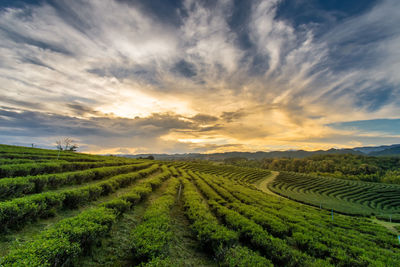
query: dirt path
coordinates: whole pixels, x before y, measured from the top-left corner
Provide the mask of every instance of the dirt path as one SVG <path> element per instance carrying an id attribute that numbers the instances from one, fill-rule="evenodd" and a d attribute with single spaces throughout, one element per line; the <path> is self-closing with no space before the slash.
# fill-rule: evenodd
<path id="1" fill-rule="evenodd" d="M 381 220 L 379 220 L 375 218 L 376 219 L 372 219 L 371 221 L 383 226 L 393 233 L 399 236 L 400 234 L 400 232 L 394 227 L 399 226 L 400 226 L 400 223 L 393 223 Z"/>
<path id="2" fill-rule="evenodd" d="M 283 197 L 271 191 L 268 187 L 268 183 L 272 182 L 279 174 L 279 172 L 277 171 L 271 171 L 271 174 L 263 179 L 256 182 L 255 185 L 258 188 L 264 192 L 278 197 Z"/>
<path id="3" fill-rule="evenodd" d="M 108 266 L 112 267 L 133 266 L 137 265 L 132 258 L 132 246 L 131 233 L 134 228 L 142 222 L 143 216 L 147 208 L 151 203 L 153 201 L 162 195 L 169 181 L 167 179 L 160 187 L 155 190 L 141 202 L 136 205 L 129 211 L 123 214 L 112 227 L 110 232 L 101 242 L 101 246 L 93 248 L 90 255 L 82 256 L 78 261 L 80 266 L 91 267 Z"/>
<path id="4" fill-rule="evenodd" d="M 173 242 L 172 242 L 170 250 L 170 257 L 177 261 L 178 266 L 191 266 L 195 267 L 200 266 L 217 266 L 214 260 L 201 250 L 199 246 L 199 242 L 197 241 L 196 237 L 190 228 L 190 224 L 184 213 L 184 210 L 182 198 L 182 193 L 179 199 L 178 197 L 175 204 L 171 210 L 172 226 L 172 230 L 174 234 Z"/>

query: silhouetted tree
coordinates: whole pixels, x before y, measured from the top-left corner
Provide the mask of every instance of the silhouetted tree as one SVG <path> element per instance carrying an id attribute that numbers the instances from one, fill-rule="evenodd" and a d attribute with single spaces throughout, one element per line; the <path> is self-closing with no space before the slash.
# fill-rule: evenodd
<path id="1" fill-rule="evenodd" d="M 68 137 L 61 139 L 56 140 L 56 146 L 58 151 L 59 149 L 59 152 L 64 150 L 67 151 L 72 151 L 76 152 L 79 147 L 75 142 L 75 144 L 71 144 L 75 141 L 74 140 Z"/>

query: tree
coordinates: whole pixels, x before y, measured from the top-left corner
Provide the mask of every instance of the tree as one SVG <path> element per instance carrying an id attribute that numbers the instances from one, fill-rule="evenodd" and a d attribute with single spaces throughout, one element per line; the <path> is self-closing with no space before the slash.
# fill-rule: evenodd
<path id="1" fill-rule="evenodd" d="M 78 151 L 76 150 L 80 147 L 75 143 L 74 145 L 74 140 L 68 137 L 61 139 L 56 140 L 56 144 L 57 150 L 61 151 L 65 150 L 66 151 Z"/>
<path id="2" fill-rule="evenodd" d="M 63 149 L 62 140 L 60 139 L 58 140 L 56 140 L 56 144 L 57 150 L 62 151 Z"/>
<path id="3" fill-rule="evenodd" d="M 69 151 L 71 151 L 76 152 L 78 148 L 79 148 L 77 144 L 75 144 L 69 147 Z"/>
<path id="4" fill-rule="evenodd" d="M 66 137 L 66 139 L 65 137 L 63 141 L 64 143 L 64 150 L 69 150 L 70 147 L 73 141 L 71 138 Z"/>

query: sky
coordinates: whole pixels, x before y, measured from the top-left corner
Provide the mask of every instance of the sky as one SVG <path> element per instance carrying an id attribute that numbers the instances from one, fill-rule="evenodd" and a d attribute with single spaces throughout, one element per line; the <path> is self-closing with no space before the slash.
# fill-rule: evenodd
<path id="1" fill-rule="evenodd" d="M 315 150 L 400 143 L 400 0 L 258 0 L 250 1 L 228 0 L 215 1 L 171 0 L 52 0 L 10 1 L 0 0 L 0 143 L 55 148 L 55 140 L 70 136 L 80 147 L 80 151 L 94 153 L 207 153 L 233 151 L 263 151 L 297 149 Z"/>

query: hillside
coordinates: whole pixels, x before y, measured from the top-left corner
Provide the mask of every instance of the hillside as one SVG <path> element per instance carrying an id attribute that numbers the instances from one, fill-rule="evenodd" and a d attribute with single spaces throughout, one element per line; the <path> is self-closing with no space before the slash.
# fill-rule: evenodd
<path id="1" fill-rule="evenodd" d="M 337 214 L 332 218 L 331 211 L 304 205 L 288 199 L 264 193 L 253 185 L 269 176 L 270 170 L 231 166 L 221 164 L 159 161 L 102 156 L 65 152 L 27 148 L 0 145 L 0 266 L 7 266 L 396 266 L 400 260 L 400 248 L 396 235 L 383 226 L 372 221 L 367 217 L 356 217 Z"/>
<path id="2" fill-rule="evenodd" d="M 399 156 L 400 154 L 400 146 L 397 146 L 389 148 L 379 151 L 377 151 L 370 153 L 370 155 L 377 156 Z"/>
<path id="3" fill-rule="evenodd" d="M 390 185 L 382 183 L 374 183 L 359 181 L 348 181 L 341 179 L 296 173 L 294 172 L 281 172 L 268 186 L 271 191 L 298 201 L 327 209 L 333 209 L 338 212 L 354 215 L 373 215 L 387 220 L 400 221 L 400 185 Z"/>

